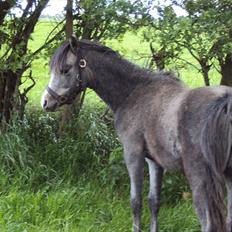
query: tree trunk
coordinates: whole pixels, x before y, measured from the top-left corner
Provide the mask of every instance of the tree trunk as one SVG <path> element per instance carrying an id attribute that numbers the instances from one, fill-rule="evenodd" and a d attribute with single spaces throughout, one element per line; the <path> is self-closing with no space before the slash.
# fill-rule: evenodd
<path id="1" fill-rule="evenodd" d="M 210 86 L 209 75 L 209 68 L 207 67 L 202 67 L 202 71 L 204 80 L 205 86 Z"/>
<path id="2" fill-rule="evenodd" d="M 2 0 L 0 3 L 0 25 L 2 25 L 5 17 L 12 6 L 13 7 L 16 3 L 16 1 L 11 0 L 7 0 L 3 2 Z"/>
<path id="3" fill-rule="evenodd" d="M 16 34 L 12 33 L 12 39 L 8 41 L 7 47 L 11 48 L 11 53 L 5 57 L 1 57 L 5 65 L 5 67 L 0 70 L 0 127 L 2 122 L 10 123 L 12 111 L 16 110 L 16 102 L 15 93 L 18 88 L 18 84 L 22 75 L 29 67 L 30 60 L 26 58 L 27 53 L 28 41 L 40 16 L 42 11 L 47 4 L 49 0 L 40 0 L 34 9 L 31 1 L 27 1 L 27 5 L 24 9 L 21 20 L 15 19 L 15 24 L 17 28 Z M 9 2 L 13 4 L 16 1 L 10 0 L 3 2 Z M 4 20 L 4 11 L 1 15 L 1 20 Z M 11 68 L 15 65 L 19 67 L 17 70 Z M 1 8 L 0 14 L 2 10 Z"/>
<path id="4" fill-rule="evenodd" d="M 3 117 L 4 101 L 5 90 L 6 80 L 4 75 L 3 72 L 0 72 L 0 122 L 1 122 Z"/>
<path id="5" fill-rule="evenodd" d="M 221 83 L 219 84 L 223 85 L 232 86 L 232 54 L 227 54 L 223 63 L 223 61 L 220 62 L 221 76 L 222 74 Z"/>
<path id="6" fill-rule="evenodd" d="M 14 95 L 16 87 L 17 79 L 18 78 L 16 73 L 15 73 L 10 70 L 8 70 L 4 72 L 1 72 L 0 77 L 0 122 L 2 121 L 5 123 L 9 123 L 9 122 L 11 118 L 12 109 L 14 108 Z"/>
<path id="7" fill-rule="evenodd" d="M 157 70 L 161 71 L 165 69 L 165 61 L 167 57 L 166 56 L 165 48 L 163 47 L 158 50 L 155 50 L 155 49 L 152 44 L 151 42 L 150 44 L 150 48 L 152 55 L 151 61 L 149 67 L 151 68 L 154 64 L 155 63 Z"/>
<path id="8" fill-rule="evenodd" d="M 82 106 L 83 100 L 85 95 L 80 93 L 76 98 L 71 105 L 65 105 L 61 113 L 61 118 L 59 126 L 59 133 L 60 137 L 63 137 L 66 131 L 66 129 L 72 129 L 71 123 L 74 115 L 78 114 Z M 73 33 L 73 0 L 67 0 L 66 11 L 66 27 L 65 25 L 66 38 L 69 39 Z M 81 100 L 81 95 L 83 96 Z"/>
<path id="9" fill-rule="evenodd" d="M 61 113 L 61 118 L 59 126 L 59 133 L 60 137 L 63 137 L 68 125 L 68 122 L 72 121 L 73 115 L 75 111 L 75 105 L 78 104 L 79 100 L 79 98 L 78 98 L 70 105 L 65 105 L 62 110 Z M 66 11 L 66 23 L 65 27 L 66 39 L 69 39 L 73 33 L 73 0 L 67 0 Z"/>
<path id="10" fill-rule="evenodd" d="M 73 33 L 73 0 L 67 0 L 66 11 L 66 21 L 65 30 L 67 40 L 69 38 L 70 38 Z"/>
<path id="11" fill-rule="evenodd" d="M 3 115 L 6 123 L 9 123 L 11 116 L 11 112 L 13 108 L 14 100 L 14 96 L 17 80 L 17 75 L 13 72 L 10 69 L 9 71 L 5 73 L 6 82 L 5 89 L 4 104 Z"/>
<path id="12" fill-rule="evenodd" d="M 206 86 L 210 86 L 209 74 L 210 68 L 211 67 L 208 63 L 208 60 L 206 59 L 200 59 L 199 62 L 201 67 L 201 71 L 204 79 L 205 85 Z"/>

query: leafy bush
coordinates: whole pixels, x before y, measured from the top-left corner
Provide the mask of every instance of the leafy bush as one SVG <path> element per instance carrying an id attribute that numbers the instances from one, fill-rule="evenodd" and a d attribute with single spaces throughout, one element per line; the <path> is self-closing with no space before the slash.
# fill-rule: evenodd
<path id="1" fill-rule="evenodd" d="M 58 135 L 58 125 L 59 119 L 57 114 L 45 114 L 44 112 L 32 111 L 28 111 L 23 122 L 19 123 L 15 121 L 5 134 L 0 137 L 0 170 L 1 174 L 0 187 L 4 186 L 5 191 L 15 182 L 19 188 L 25 189 L 27 187 L 35 191 L 40 190 L 44 188 L 48 190 L 58 183 L 62 182 L 77 183 L 82 175 L 88 178 L 96 178 L 104 185 L 108 185 L 118 189 L 129 185 L 129 179 L 122 154 L 122 148 L 116 136 L 111 118 L 102 117 L 103 113 L 102 108 L 92 107 L 85 107 L 81 112 L 79 116 L 72 121 L 70 128 L 62 139 Z M 179 201 L 184 191 L 188 191 L 185 179 L 180 175 L 167 173 L 164 178 L 162 195 L 165 202 L 175 202 Z M 145 181 L 145 192 L 148 187 L 147 181 Z"/>
<path id="2" fill-rule="evenodd" d="M 24 188 L 26 183 L 31 187 L 36 189 L 57 180 L 78 181 L 78 177 L 83 174 L 101 171 L 108 163 L 110 154 L 119 144 L 111 121 L 105 123 L 103 118 L 101 118 L 102 112 L 99 108 L 90 109 L 88 108 L 82 111 L 79 118 L 73 120 L 72 127 L 72 131 L 68 131 L 63 138 L 59 138 L 58 133 L 58 118 L 56 114 L 45 114 L 40 112 L 32 111 L 27 112 L 24 121 L 20 123 L 15 121 L 12 127 L 8 128 L 7 132 L 0 137 L 0 169 L 4 171 L 7 177 L 12 181 L 17 178 L 22 180 Z"/>

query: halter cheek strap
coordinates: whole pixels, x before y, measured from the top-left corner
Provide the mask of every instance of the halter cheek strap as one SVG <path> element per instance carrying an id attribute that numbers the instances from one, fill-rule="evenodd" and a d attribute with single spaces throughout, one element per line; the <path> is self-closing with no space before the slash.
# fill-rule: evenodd
<path id="1" fill-rule="evenodd" d="M 79 62 L 79 72 L 76 77 L 75 79 L 76 81 L 76 85 L 72 86 L 67 92 L 66 94 L 62 95 L 57 94 L 57 93 L 48 86 L 46 88 L 47 92 L 57 101 L 59 105 L 67 104 L 72 103 L 76 96 L 85 89 L 85 86 L 83 86 L 82 75 L 81 76 L 82 71 L 86 66 L 87 64 L 85 59 L 80 59 Z"/>

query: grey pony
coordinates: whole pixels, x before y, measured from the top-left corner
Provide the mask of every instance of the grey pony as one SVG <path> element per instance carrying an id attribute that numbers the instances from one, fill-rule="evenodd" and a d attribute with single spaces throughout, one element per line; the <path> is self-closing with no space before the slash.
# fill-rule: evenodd
<path id="1" fill-rule="evenodd" d="M 93 89 L 113 111 L 117 133 L 124 149 L 124 157 L 130 178 L 131 188 L 130 192 L 133 217 L 133 232 L 142 231 L 141 224 L 142 194 L 144 166 L 146 160 L 149 166 L 150 186 L 148 198 L 151 215 L 150 232 L 158 232 L 157 217 L 160 205 L 160 194 L 164 169 L 171 170 L 179 170 L 187 177 L 192 191 L 193 201 L 203 232 L 232 232 L 232 182 L 231 177 L 232 171 L 231 148 L 231 131 L 232 92 L 231 88 L 223 86 L 192 89 L 187 87 L 171 73 L 155 73 L 148 70 L 142 69 L 126 60 L 113 50 L 101 44 L 84 40 L 78 40 L 74 36 L 68 41 L 64 42 L 56 51 L 51 60 L 51 78 L 47 88 L 44 92 L 41 101 L 43 109 L 47 111 L 54 111 L 62 105 L 71 103 L 77 94 L 87 88 Z M 227 187 L 227 217 L 224 202 L 224 186 L 225 182 Z"/>

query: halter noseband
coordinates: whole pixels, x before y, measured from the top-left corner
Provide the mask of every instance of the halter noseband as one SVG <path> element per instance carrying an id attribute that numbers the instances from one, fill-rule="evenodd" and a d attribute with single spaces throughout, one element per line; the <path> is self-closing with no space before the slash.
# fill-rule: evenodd
<path id="1" fill-rule="evenodd" d="M 79 62 L 79 68 L 78 73 L 75 79 L 76 80 L 76 84 L 69 89 L 66 94 L 62 95 L 57 94 L 57 93 L 48 86 L 46 88 L 47 92 L 57 101 L 59 105 L 67 104 L 72 103 L 72 102 L 79 93 L 85 89 L 85 88 L 83 85 L 82 77 L 81 73 L 84 68 L 85 68 L 87 64 L 85 59 L 80 59 Z"/>

